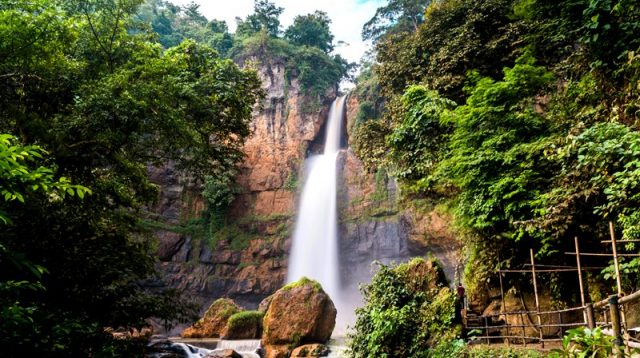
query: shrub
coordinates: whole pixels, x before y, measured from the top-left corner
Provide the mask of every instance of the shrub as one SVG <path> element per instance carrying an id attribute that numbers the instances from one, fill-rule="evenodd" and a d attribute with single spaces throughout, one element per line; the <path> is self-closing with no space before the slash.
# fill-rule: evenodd
<path id="1" fill-rule="evenodd" d="M 382 264 L 370 284 L 361 288 L 366 303 L 363 307 L 356 310 L 357 319 L 354 333 L 350 336 L 349 351 L 350 357 L 430 357 L 430 348 L 441 342 L 453 341 L 459 331 L 454 323 L 455 311 L 455 296 L 447 286 L 443 271 L 433 260 L 414 259 L 408 263 L 388 266 Z"/>

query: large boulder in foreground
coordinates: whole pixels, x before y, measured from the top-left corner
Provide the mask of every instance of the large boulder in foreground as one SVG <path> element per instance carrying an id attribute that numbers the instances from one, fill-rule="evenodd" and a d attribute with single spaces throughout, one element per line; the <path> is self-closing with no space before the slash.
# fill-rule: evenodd
<path id="1" fill-rule="evenodd" d="M 263 321 L 264 330 L 262 338 L 262 344 L 266 349 L 268 357 L 279 357 L 290 352 L 289 350 L 301 345 L 311 343 L 326 343 L 329 339 L 334 328 L 337 311 L 331 299 L 323 290 L 318 282 L 303 277 L 298 281 L 288 284 L 273 294 Z"/>
<path id="2" fill-rule="evenodd" d="M 186 328 L 182 333 L 182 337 L 187 338 L 216 338 L 220 337 L 226 326 L 229 318 L 233 315 L 241 311 L 241 308 L 230 299 L 222 298 L 213 302 L 207 310 L 202 318 L 196 322 L 193 326 Z"/>

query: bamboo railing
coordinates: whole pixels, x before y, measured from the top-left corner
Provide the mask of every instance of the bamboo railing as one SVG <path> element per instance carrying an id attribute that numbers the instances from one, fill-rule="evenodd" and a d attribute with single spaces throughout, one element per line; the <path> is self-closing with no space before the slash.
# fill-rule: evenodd
<path id="1" fill-rule="evenodd" d="M 626 316 L 632 304 L 640 304 L 640 291 L 627 295 L 623 295 L 618 257 L 640 257 L 640 254 L 622 254 L 618 252 L 613 223 L 609 222 L 609 226 L 611 239 L 601 242 L 611 244 L 613 253 L 585 253 L 580 251 L 578 237 L 575 238 L 575 252 L 566 252 L 567 255 L 576 255 L 576 267 L 564 266 L 536 265 L 533 250 L 530 250 L 530 264 L 525 264 L 531 269 L 498 270 L 502 304 L 500 313 L 476 316 L 474 320 L 467 318 L 467 311 L 463 312 L 464 325 L 472 340 L 489 344 L 502 341 L 508 344 L 514 343 L 518 344 L 539 343 L 544 347 L 545 342 L 561 341 L 566 330 L 582 326 L 590 328 L 601 327 L 607 333 L 614 337 L 618 356 L 622 349 L 640 348 L 640 342 L 631 335 L 631 331 L 640 330 L 640 327 L 628 327 Z M 569 272 L 573 271 L 578 272 L 581 306 L 564 309 L 541 311 L 538 295 L 537 273 L 554 272 Z M 581 263 L 581 256 L 606 256 L 613 257 L 617 292 L 603 300 L 593 303 L 588 302 L 583 283 L 583 271 L 603 268 L 601 267 L 584 267 Z M 524 310 L 506 312 L 502 276 L 506 273 L 531 273 L 535 297 L 536 311 Z M 571 312 L 582 312 L 583 319 L 576 319 L 576 315 L 566 317 Z M 623 242 L 636 242 L 640 240 L 626 240 Z M 552 316 L 557 316 L 557 322 L 553 322 Z M 517 319 L 508 319 L 515 315 Z M 519 321 L 519 324 L 509 323 Z"/>

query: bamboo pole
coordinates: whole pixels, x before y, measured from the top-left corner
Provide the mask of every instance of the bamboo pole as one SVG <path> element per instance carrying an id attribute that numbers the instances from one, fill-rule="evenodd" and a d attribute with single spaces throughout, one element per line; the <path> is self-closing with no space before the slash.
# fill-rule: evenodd
<path id="1" fill-rule="evenodd" d="M 612 244 L 613 255 L 616 278 L 617 290 L 619 296 L 623 295 L 622 294 L 622 291 L 620 273 L 618 257 L 617 250 L 616 240 L 615 236 L 614 225 L 612 221 L 609 221 L 609 227 Z"/>
<path id="2" fill-rule="evenodd" d="M 524 322 L 523 314 L 519 314 L 520 319 L 521 323 L 522 331 L 522 336 L 524 347 L 526 347 L 527 346 L 526 331 L 525 327 Z"/>
<path id="3" fill-rule="evenodd" d="M 531 270 L 533 277 L 534 292 L 537 316 L 538 325 L 539 331 L 539 335 L 542 348 L 544 348 L 543 331 L 541 324 L 542 324 L 540 314 L 540 307 L 537 287 L 537 283 L 535 265 L 533 250 L 530 248 L 530 253 L 531 265 L 532 269 Z"/>
<path id="4" fill-rule="evenodd" d="M 556 273 L 559 272 L 573 272 L 577 271 L 577 268 L 563 268 L 559 269 L 545 269 L 537 270 L 535 271 L 539 273 L 544 272 Z M 531 272 L 531 270 L 521 269 L 506 269 L 504 270 L 498 270 L 499 273 L 527 273 Z"/>
<path id="5" fill-rule="evenodd" d="M 580 253 L 581 256 L 590 256 L 607 257 L 611 257 L 615 256 L 613 254 L 601 253 Z M 618 257 L 640 257 L 640 254 L 628 254 L 625 253 L 621 254 L 617 254 Z M 570 255 L 576 255 L 576 252 L 566 252 L 563 254 Z"/>
<path id="6" fill-rule="evenodd" d="M 611 240 L 614 262 L 615 271 L 616 275 L 616 281 L 618 293 L 618 298 L 623 296 L 621 284 L 621 279 L 617 249 L 617 244 L 616 240 L 615 235 L 614 225 L 612 221 L 609 221 L 609 225 Z M 626 327 L 626 315 L 625 311 L 624 306 L 620 308 L 619 314 L 621 315 L 620 323 L 622 327 L 625 327 L 624 332 L 624 340 L 628 342 L 629 340 L 629 336 Z"/>
<path id="7" fill-rule="evenodd" d="M 484 327 L 486 339 L 486 342 L 489 346 L 490 342 L 489 335 L 488 325 L 488 321 L 486 316 L 484 316 Z"/>
<path id="8" fill-rule="evenodd" d="M 584 308 L 585 305 L 585 295 L 584 290 L 582 273 L 581 266 L 580 254 L 579 245 L 579 241 L 577 235 L 576 237 L 575 235 L 574 240 L 576 255 L 576 259 L 578 272 L 579 284 L 581 303 Z M 584 311 L 583 312 L 583 317 L 586 324 L 588 323 L 587 314 L 586 310 Z"/>
<path id="9" fill-rule="evenodd" d="M 508 338 L 510 335 L 510 330 L 508 322 L 508 317 L 505 313 L 506 308 L 505 305 L 504 293 L 503 284 L 502 273 L 499 273 L 499 278 L 501 297 L 501 314 L 504 314 L 504 317 L 507 333 L 507 346 L 510 346 L 510 339 Z"/>
<path id="10" fill-rule="evenodd" d="M 560 334 L 559 338 L 562 338 L 564 335 L 564 330 L 563 323 L 564 325 L 562 313 L 560 312 L 558 312 L 558 317 L 560 325 Z"/>
<path id="11" fill-rule="evenodd" d="M 615 337 L 614 342 L 614 357 L 621 357 L 622 353 L 621 345 L 623 345 L 621 327 L 621 320 L 618 302 L 618 295 L 611 295 L 608 300 L 611 318 L 613 335 Z"/>
<path id="12" fill-rule="evenodd" d="M 587 324 L 588 328 L 593 329 L 594 329 L 596 325 L 595 320 L 593 305 L 592 303 L 588 303 L 587 305 L 586 303 L 585 309 Z"/>

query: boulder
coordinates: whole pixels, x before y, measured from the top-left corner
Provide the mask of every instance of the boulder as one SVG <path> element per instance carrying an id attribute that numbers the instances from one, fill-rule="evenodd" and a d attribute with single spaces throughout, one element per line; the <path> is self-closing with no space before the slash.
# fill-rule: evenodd
<path id="1" fill-rule="evenodd" d="M 298 347 L 291 352 L 291 358 L 304 357 L 317 357 L 328 356 L 329 350 L 326 345 L 320 344 L 308 344 Z"/>
<path id="2" fill-rule="evenodd" d="M 187 338 L 218 338 L 224 330 L 227 324 L 228 319 L 233 315 L 241 311 L 240 307 L 234 303 L 231 299 L 222 298 L 213 302 L 209 308 L 208 308 L 203 317 L 190 327 L 186 328 L 182 333 L 182 337 Z"/>
<path id="3" fill-rule="evenodd" d="M 258 311 L 265 312 L 265 314 L 268 309 L 270 304 L 273 297 L 273 295 L 271 295 L 267 297 L 260 302 L 258 307 Z"/>
<path id="4" fill-rule="evenodd" d="M 264 347 L 264 358 L 290 358 L 291 349 L 289 346 L 285 345 L 269 345 L 271 346 Z"/>
<path id="5" fill-rule="evenodd" d="M 242 358 L 242 355 L 232 349 L 225 349 L 221 351 L 216 351 L 207 355 L 205 358 Z"/>
<path id="6" fill-rule="evenodd" d="M 283 347 L 291 349 L 303 344 L 312 343 L 326 343 L 330 337 L 334 328 L 337 311 L 331 299 L 323 290 L 318 282 L 303 277 L 299 281 L 288 284 L 273 294 L 263 321 L 264 331 L 262 338 L 262 344 L 267 353 L 267 357 L 279 357 Z"/>
<path id="7" fill-rule="evenodd" d="M 250 339 L 259 339 L 262 334 L 262 323 L 264 315 L 264 312 L 256 311 L 245 311 L 234 314 L 230 317 L 224 330 L 220 338 L 231 340 Z"/>

